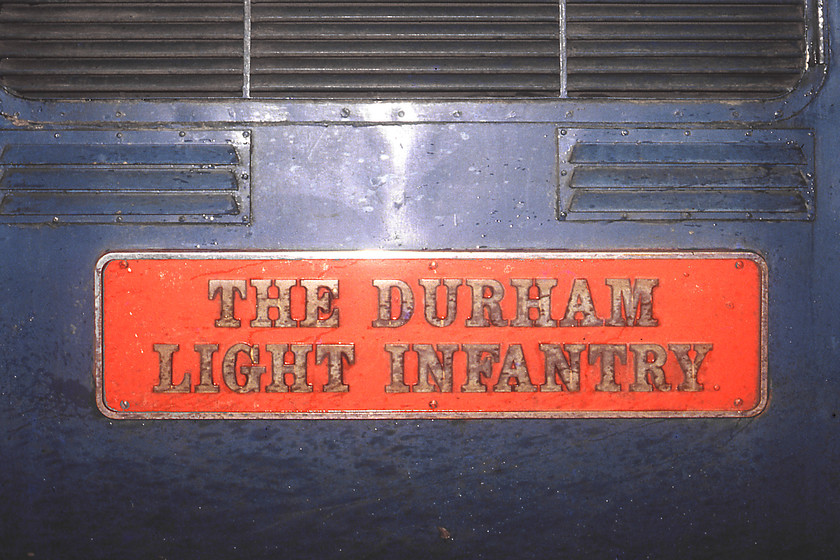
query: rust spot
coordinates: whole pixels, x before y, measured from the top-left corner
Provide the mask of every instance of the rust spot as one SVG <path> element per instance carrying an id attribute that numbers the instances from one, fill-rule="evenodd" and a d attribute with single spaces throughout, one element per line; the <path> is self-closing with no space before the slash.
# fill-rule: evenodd
<path id="1" fill-rule="evenodd" d="M 42 124 L 38 124 L 28 120 L 20 118 L 18 114 L 11 114 L 0 112 L 0 116 L 1 116 L 7 120 L 14 126 L 21 127 L 25 127 L 35 129 L 40 129 L 44 128 Z"/>

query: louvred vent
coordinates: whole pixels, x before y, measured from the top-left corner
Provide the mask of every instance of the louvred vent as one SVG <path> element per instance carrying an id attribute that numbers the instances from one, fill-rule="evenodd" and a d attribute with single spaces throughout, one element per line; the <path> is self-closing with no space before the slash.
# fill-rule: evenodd
<path id="1" fill-rule="evenodd" d="M 480 0 L 405 2 L 311 0 L 307 2 L 190 0 L 162 2 L 41 0 L 37 2 L 0 2 L 0 82 L 14 94 L 35 98 L 258 97 L 549 97 L 731 97 L 754 98 L 780 95 L 794 87 L 805 68 L 804 0 L 644 0 L 566 0 L 488 2 Z"/>

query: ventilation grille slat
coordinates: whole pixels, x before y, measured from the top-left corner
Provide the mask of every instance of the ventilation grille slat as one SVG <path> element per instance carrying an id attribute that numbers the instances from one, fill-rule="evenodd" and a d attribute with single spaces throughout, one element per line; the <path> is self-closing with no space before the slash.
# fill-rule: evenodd
<path id="1" fill-rule="evenodd" d="M 473 41 L 438 41 L 434 43 L 414 40 L 388 41 L 367 40 L 356 43 L 348 43 L 338 40 L 286 41 L 280 40 L 263 40 L 252 45 L 253 63 L 258 63 L 262 57 L 269 56 L 280 57 L 285 56 L 384 57 L 422 56 L 430 58 L 429 62 L 436 63 L 446 59 L 466 56 L 485 57 L 487 53 L 492 51 L 499 59 L 513 56 L 526 57 L 530 56 L 550 57 L 557 61 L 557 46 L 545 42 L 522 40 L 508 41 L 501 45 L 492 41 L 479 40 Z M 559 62 L 555 70 L 559 73 Z"/>
<path id="2" fill-rule="evenodd" d="M 572 97 L 665 98 L 762 98 L 779 96 L 794 88 L 806 68 L 805 0 L 565 0 L 566 21 L 561 25 L 559 0 L 455 1 L 438 0 L 389 2 L 379 0 L 286 2 L 267 0 L 251 0 L 249 21 L 243 0 L 180 1 L 104 0 L 41 0 L 37 2 L 0 2 L 0 83 L 14 93 L 29 97 L 63 98 L 164 97 L 394 97 L 407 96 L 556 97 L 565 94 Z"/>

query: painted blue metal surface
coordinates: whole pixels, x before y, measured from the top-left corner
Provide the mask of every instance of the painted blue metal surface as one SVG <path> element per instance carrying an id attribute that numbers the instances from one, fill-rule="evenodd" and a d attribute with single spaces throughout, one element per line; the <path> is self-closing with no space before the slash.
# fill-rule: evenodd
<path id="1" fill-rule="evenodd" d="M 188 135 L 219 128 L 251 131 L 250 223 L 68 223 L 0 224 L 0 458 L 0 556 L 6 558 L 501 558 L 505 557 L 740 558 L 832 557 L 840 551 L 839 426 L 840 299 L 838 158 L 840 148 L 839 63 L 832 57 L 823 85 L 821 70 L 788 99 L 766 102 L 406 102 L 80 102 L 38 103 L 2 96 L 3 135 L 35 130 L 61 134 L 84 128 L 186 131 Z M 746 249 L 762 253 L 770 267 L 770 405 L 762 415 L 751 419 L 428 421 L 110 421 L 96 410 L 93 393 L 93 269 L 98 258 L 108 250 L 203 249 L 315 250 L 370 248 L 431 249 Z M 558 128 L 665 128 L 688 131 L 721 128 L 813 131 L 815 209 L 811 220 L 763 221 L 757 219 L 577 222 L 557 219 Z M 840 8 L 828 2 L 829 39 L 838 40 Z"/>

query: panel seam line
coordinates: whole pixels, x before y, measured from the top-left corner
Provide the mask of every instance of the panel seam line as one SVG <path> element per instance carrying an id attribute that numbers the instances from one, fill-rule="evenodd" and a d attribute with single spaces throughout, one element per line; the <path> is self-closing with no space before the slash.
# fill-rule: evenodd
<path id="1" fill-rule="evenodd" d="M 251 97 L 251 7 L 251 0 L 244 0 L 244 9 L 243 18 L 244 22 L 243 37 L 243 79 L 242 96 L 247 99 Z"/>
<path id="2" fill-rule="evenodd" d="M 560 85 L 559 98 L 567 98 L 567 65 L 566 42 L 566 0 L 559 0 L 559 31 L 558 35 L 559 41 L 559 59 L 560 81 Z"/>

